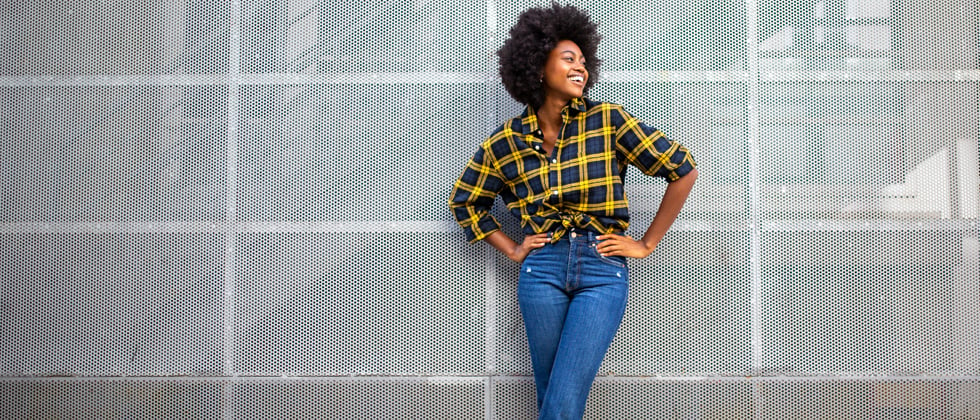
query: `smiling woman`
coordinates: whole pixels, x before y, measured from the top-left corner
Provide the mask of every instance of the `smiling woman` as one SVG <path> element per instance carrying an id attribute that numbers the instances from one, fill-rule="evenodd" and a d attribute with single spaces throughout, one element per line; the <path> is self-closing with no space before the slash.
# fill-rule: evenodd
<path id="1" fill-rule="evenodd" d="M 583 96 L 588 78 L 588 71 L 585 66 L 586 61 L 579 47 L 574 42 L 567 40 L 560 40 L 550 53 L 544 67 L 542 79 L 545 101 L 540 107 L 539 114 L 546 115 L 558 115 L 563 107 L 574 98 L 579 98 Z M 542 127 L 545 152 L 550 153 L 557 139 L 557 125 L 547 124 L 551 121 L 540 120 Z"/>
<path id="2" fill-rule="evenodd" d="M 585 95 L 598 79 L 601 62 L 597 56 L 598 47 L 601 37 L 597 30 L 597 25 L 586 13 L 574 7 L 563 7 L 555 5 L 549 8 L 536 8 L 528 9 L 519 16 L 518 21 L 509 31 L 510 36 L 497 52 L 500 65 L 499 71 L 504 86 L 510 95 L 519 102 L 538 108 L 544 100 L 543 79 L 543 66 L 559 42 L 563 40 L 570 41 L 576 45 L 583 56 L 586 73 L 590 76 L 582 90 Z"/>
<path id="3" fill-rule="evenodd" d="M 595 101 L 585 98 L 599 72 L 597 25 L 578 7 L 555 5 L 529 9 L 522 13 L 499 52 L 501 78 L 509 94 L 527 106 L 522 114 L 505 122 L 479 147 L 455 185 L 449 203 L 455 217 L 471 242 L 484 240 L 511 259 L 522 264 L 518 284 L 518 302 L 524 321 L 535 379 L 539 419 L 581 419 L 591 385 L 624 315 L 628 290 L 627 258 L 644 258 L 653 252 L 679 213 L 698 175 L 688 149 L 630 115 L 620 105 Z M 664 177 L 669 183 L 654 220 L 639 241 L 624 235 L 630 221 L 622 180 L 628 165 L 634 165 L 647 175 Z M 488 212 L 499 194 L 512 214 L 520 219 L 525 237 L 519 244 L 510 238 Z"/>

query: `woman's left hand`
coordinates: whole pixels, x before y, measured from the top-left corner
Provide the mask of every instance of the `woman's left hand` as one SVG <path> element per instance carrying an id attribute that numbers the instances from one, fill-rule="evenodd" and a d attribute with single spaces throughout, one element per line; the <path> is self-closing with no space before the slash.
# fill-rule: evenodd
<path id="1" fill-rule="evenodd" d="M 601 241 L 596 247 L 597 251 L 604 256 L 622 256 L 630 258 L 644 258 L 651 254 L 655 249 L 649 248 L 641 241 L 637 241 L 626 235 L 608 234 L 597 236 L 597 239 Z"/>

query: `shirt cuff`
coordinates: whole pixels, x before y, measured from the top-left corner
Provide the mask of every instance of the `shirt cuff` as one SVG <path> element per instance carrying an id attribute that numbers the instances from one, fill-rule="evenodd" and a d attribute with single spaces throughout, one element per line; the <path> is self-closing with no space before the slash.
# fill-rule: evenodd
<path id="1" fill-rule="evenodd" d="M 476 225 L 470 226 L 465 229 L 466 238 L 469 243 L 475 243 L 484 239 L 494 232 L 502 229 L 499 224 L 491 215 L 480 220 Z"/>

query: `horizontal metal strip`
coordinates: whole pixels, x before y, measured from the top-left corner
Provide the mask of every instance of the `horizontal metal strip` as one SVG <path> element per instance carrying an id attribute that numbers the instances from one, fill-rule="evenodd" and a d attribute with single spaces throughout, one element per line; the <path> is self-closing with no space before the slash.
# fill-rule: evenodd
<path id="1" fill-rule="evenodd" d="M 883 219 L 847 220 L 827 219 L 825 220 L 792 220 L 762 221 L 760 228 L 764 231 L 787 231 L 791 232 L 806 231 L 840 231 L 844 232 L 851 231 L 954 231 L 975 232 L 977 228 L 977 219 L 913 219 L 907 220 Z"/>
<path id="2" fill-rule="evenodd" d="M 240 224 L 238 231 L 247 232 L 292 232 L 363 233 L 377 232 L 382 233 L 400 232 L 445 233 L 455 232 L 459 229 L 455 222 L 437 221 L 361 221 L 359 222 L 249 222 Z"/>
<path id="3" fill-rule="evenodd" d="M 980 375 L 972 375 L 952 374 L 947 376 L 935 375 L 908 376 L 904 375 L 876 375 L 872 373 L 867 375 L 855 374 L 848 374 L 819 376 L 815 375 L 807 376 L 740 376 L 736 375 L 728 376 L 715 375 L 705 376 L 639 376 L 635 377 L 625 376 L 600 376 L 596 378 L 596 382 L 630 383 L 689 382 L 707 382 L 711 383 L 722 382 L 780 383 L 791 382 L 832 382 L 836 381 L 857 382 L 869 382 L 873 383 L 884 382 L 974 382 L 980 380 Z"/>
<path id="4" fill-rule="evenodd" d="M 313 232 L 328 233 L 387 233 L 406 232 L 429 233 L 449 233 L 461 231 L 454 222 L 440 221 L 357 221 L 353 222 L 242 222 L 236 223 L 214 222 L 40 222 L 0 223 L 0 234 L 31 233 L 92 233 L 101 234 L 124 233 L 225 233 L 229 232 L 256 233 L 288 232 L 295 233 Z M 760 228 L 764 231 L 791 231 L 795 232 L 828 231 L 976 231 L 979 222 L 975 219 L 885 220 L 881 219 L 812 220 L 782 220 L 762 221 Z M 709 221 L 680 219 L 671 227 L 672 231 L 702 232 L 717 231 L 741 231 L 750 229 L 749 221 Z M 642 219 L 643 212 L 637 212 L 637 220 Z"/>
<path id="5" fill-rule="evenodd" d="M 226 232 L 228 227 L 225 223 L 217 222 L 24 222 L 20 223 L 0 223 L 0 233 L 210 233 Z"/>
<path id="6" fill-rule="evenodd" d="M 534 381 L 532 376 L 449 376 L 445 375 L 431 376 L 420 375 L 418 376 L 341 376 L 335 377 L 313 376 L 125 376 L 31 377 L 0 377 L 0 383 L 23 382 L 54 383 L 77 382 L 144 382 L 148 383 L 163 382 L 169 383 L 178 382 L 253 383 L 296 383 L 300 382 L 319 383 L 370 383 L 383 382 L 406 383 L 448 383 L 471 384 L 481 383 L 491 379 L 495 381 Z M 720 376 L 600 376 L 596 378 L 596 383 L 663 383 L 667 382 L 752 383 L 832 382 L 867 382 L 871 383 L 892 382 L 927 383 L 966 382 L 980 382 L 980 375 L 880 375 L 870 374 L 866 375 L 783 376 L 746 376 L 740 375 Z"/>
<path id="7" fill-rule="evenodd" d="M 85 75 L 56 76 L 52 75 L 28 76 L 8 76 L 0 77 L 0 87 L 43 87 L 66 86 L 164 86 L 187 85 L 215 85 L 228 84 L 232 79 L 227 75 L 220 74 L 216 75 L 196 74 L 192 75 L 115 75 L 111 76 Z"/>
<path id="8" fill-rule="evenodd" d="M 980 70 L 971 69 L 967 70 L 933 71 L 910 71 L 895 70 L 873 71 L 760 71 L 760 82 L 845 82 L 850 81 L 873 82 L 957 82 L 980 81 Z"/>
<path id="9" fill-rule="evenodd" d="M 744 82 L 751 79 L 751 73 L 742 71 L 605 71 L 601 73 L 599 82 L 621 83 L 636 82 Z"/>
<path id="10" fill-rule="evenodd" d="M 129 75 L 107 76 L 12 76 L 0 77 L 0 87 L 67 86 L 172 86 L 195 85 L 224 85 L 228 84 L 247 85 L 279 85 L 354 84 L 458 84 L 485 83 L 492 77 L 484 73 L 369 73 L 285 74 L 265 73 L 263 74 L 217 75 Z"/>
<path id="11" fill-rule="evenodd" d="M 932 71 L 908 71 L 896 70 L 874 71 L 759 71 L 759 82 L 829 82 L 852 81 L 885 82 L 930 82 L 934 81 L 951 82 L 980 81 L 980 70 L 970 69 L 966 70 Z M 752 79 L 752 73 L 745 71 L 625 71 L 621 72 L 603 72 L 600 79 L 604 82 L 744 82 Z"/>
<path id="12" fill-rule="evenodd" d="M 391 84 L 464 84 L 494 82 L 498 84 L 498 76 L 494 73 L 409 72 L 405 73 L 335 73 L 315 74 L 265 73 L 230 75 L 222 74 L 212 75 L 200 74 L 178 75 L 77 75 L 0 76 L 0 87 L 94 86 L 164 86 L 237 84 L 242 85 Z M 980 70 L 928 71 L 762 71 L 757 75 L 760 82 L 831 82 L 850 81 L 883 82 L 961 82 L 980 81 Z M 753 73 L 744 71 L 610 71 L 602 73 L 600 82 L 613 83 L 648 82 L 746 82 L 753 79 Z"/>
<path id="13" fill-rule="evenodd" d="M 328 233 L 397 232 L 443 233 L 454 232 L 459 229 L 454 222 L 438 221 L 358 221 L 354 222 L 240 222 L 236 223 L 216 222 L 46 222 L 20 223 L 0 223 L 0 233 L 212 233 L 243 232 L 324 232 Z"/>
<path id="14" fill-rule="evenodd" d="M 279 376 L 162 376 L 52 376 L 48 377 L 36 376 L 22 376 L 0 377 L 0 383 L 23 382 L 54 383 L 70 383 L 74 382 L 85 383 L 99 382 L 110 383 L 198 383 L 202 382 L 211 383 L 234 383 L 238 384 L 253 383 L 356 383 L 360 384 L 371 383 L 439 384 L 483 384 L 490 378 L 486 376 L 449 376 L 445 375 L 433 376 L 418 375 L 408 376 L 293 376 L 286 375 Z"/>

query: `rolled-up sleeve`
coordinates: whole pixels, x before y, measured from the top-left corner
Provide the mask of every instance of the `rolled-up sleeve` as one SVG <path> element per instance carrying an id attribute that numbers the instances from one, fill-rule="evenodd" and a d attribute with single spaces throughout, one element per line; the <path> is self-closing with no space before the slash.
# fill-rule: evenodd
<path id="1" fill-rule="evenodd" d="M 467 240 L 472 243 L 483 239 L 495 231 L 500 230 L 500 224 L 488 213 L 504 184 L 497 175 L 497 170 L 491 161 L 485 148 L 481 147 L 467 164 L 463 172 L 455 184 L 449 201 L 449 205 L 457 222 L 464 230 Z"/>
<path id="2" fill-rule="evenodd" d="M 619 124 L 616 136 L 618 150 L 625 158 L 626 162 L 632 164 L 648 175 L 662 177 L 669 182 L 677 180 L 690 172 L 697 166 L 688 148 L 679 143 L 669 139 L 659 130 L 641 122 L 621 109 L 618 116 Z"/>

